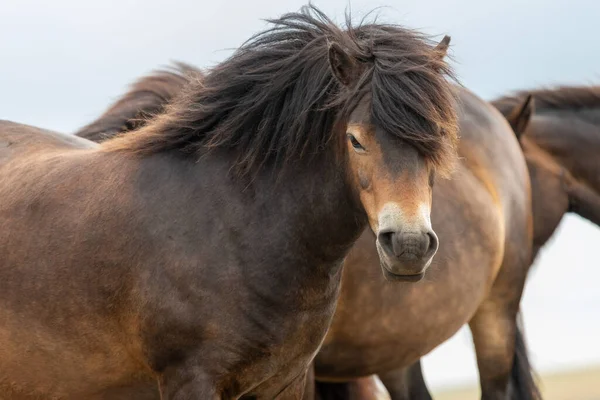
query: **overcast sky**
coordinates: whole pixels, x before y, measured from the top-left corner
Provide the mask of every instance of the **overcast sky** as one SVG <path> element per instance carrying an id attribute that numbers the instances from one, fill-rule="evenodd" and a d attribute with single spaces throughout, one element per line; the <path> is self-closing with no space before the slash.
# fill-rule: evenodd
<path id="1" fill-rule="evenodd" d="M 1 5 L 0 42 L 0 119 L 7 119 L 69 133 L 93 119 L 138 76 L 178 59 L 204 68 L 220 61 L 252 34 L 264 26 L 262 19 L 297 9 L 305 3 L 299 0 L 195 0 L 84 0 L 3 0 Z M 480 96 L 489 99 L 512 90 L 546 85 L 600 83 L 600 1 L 594 0 L 371 0 L 314 0 L 315 4 L 340 21 L 347 6 L 351 3 L 353 14 L 359 17 L 376 6 L 386 6 L 378 11 L 382 20 L 403 24 L 436 35 L 451 34 L 455 67 L 462 82 Z M 543 370 L 589 362 L 600 362 L 600 346 L 596 345 L 600 334 L 598 281 L 600 277 L 600 230 L 575 217 L 569 217 L 562 226 L 560 235 L 544 253 L 528 288 L 525 304 L 529 339 L 536 364 Z M 474 360 L 456 361 L 455 355 L 470 347 L 467 336 L 459 336 L 427 359 L 428 379 L 435 385 L 475 379 Z"/>

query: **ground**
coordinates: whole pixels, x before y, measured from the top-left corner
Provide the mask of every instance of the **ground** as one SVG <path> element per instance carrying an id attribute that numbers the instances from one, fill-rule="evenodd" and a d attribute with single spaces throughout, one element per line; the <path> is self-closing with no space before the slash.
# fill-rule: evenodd
<path id="1" fill-rule="evenodd" d="M 541 379 L 540 386 L 545 400 L 600 400 L 600 367 L 596 367 L 561 373 L 547 374 L 542 374 L 540 378 Z M 436 400 L 475 400 L 480 398 L 479 390 L 476 386 L 448 391 L 434 391 L 433 396 Z"/>

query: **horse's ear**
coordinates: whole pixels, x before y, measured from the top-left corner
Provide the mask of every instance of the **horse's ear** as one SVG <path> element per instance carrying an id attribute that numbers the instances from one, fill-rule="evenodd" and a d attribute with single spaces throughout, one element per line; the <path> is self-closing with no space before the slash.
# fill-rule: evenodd
<path id="1" fill-rule="evenodd" d="M 446 35 L 445 35 L 443 39 L 440 42 L 434 49 L 434 51 L 438 53 L 440 60 L 442 60 L 446 55 L 450 44 L 451 38 L 450 36 Z"/>
<path id="2" fill-rule="evenodd" d="M 526 129 L 534 112 L 535 104 L 533 97 L 533 95 L 529 94 L 523 103 L 518 105 L 513 108 L 506 118 L 511 126 L 516 136 L 519 140 Z"/>
<path id="3" fill-rule="evenodd" d="M 343 50 L 341 46 L 336 43 L 329 43 L 329 61 L 333 74 L 340 83 L 345 86 L 350 86 L 357 75 L 358 64 L 356 60 L 355 60 Z"/>

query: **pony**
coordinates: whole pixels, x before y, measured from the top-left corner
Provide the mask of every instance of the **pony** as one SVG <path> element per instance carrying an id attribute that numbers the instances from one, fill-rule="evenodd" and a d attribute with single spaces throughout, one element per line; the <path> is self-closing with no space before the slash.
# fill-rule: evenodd
<path id="1" fill-rule="evenodd" d="M 230 57 L 207 72 L 203 80 L 187 86 L 156 118 L 133 133 L 97 143 L 7 121 L 0 122 L 0 306 L 0 391 L 9 399 L 56 398 L 131 398 L 137 387 L 151 396 L 156 382 L 162 399 L 302 398 L 309 366 L 329 327 L 339 292 L 344 258 L 367 224 L 379 238 L 380 274 L 390 280 L 413 280 L 428 268 L 439 245 L 429 221 L 433 176 L 447 174 L 455 163 L 457 138 L 455 100 L 450 70 L 444 60 L 445 47 L 435 47 L 425 36 L 399 26 L 369 23 L 339 27 L 314 6 L 271 20 L 271 27 L 253 36 Z"/>
<path id="2" fill-rule="evenodd" d="M 491 101 L 492 105 L 507 119 L 521 147 L 526 162 L 531 184 L 533 231 L 532 264 L 541 249 L 553 235 L 565 213 L 574 213 L 596 225 L 600 225 L 600 163 L 597 154 L 600 149 L 600 86 L 560 86 L 555 88 L 524 90 Z M 401 380 L 405 385 L 406 398 L 431 399 L 424 381 L 420 361 L 402 370 Z M 513 379 L 519 387 L 532 388 L 522 393 L 517 392 L 512 397 L 522 399 L 542 397 L 529 376 L 515 373 Z M 525 371 L 529 368 L 523 338 L 518 336 L 517 351 L 522 354 L 514 370 Z"/>
<path id="3" fill-rule="evenodd" d="M 465 89 L 459 89 L 461 109 L 459 124 L 461 139 L 459 150 L 461 161 L 451 180 L 437 182 L 433 201 L 432 224 L 445 239 L 426 278 L 415 284 L 390 285 L 371 271 L 373 265 L 379 263 L 379 252 L 371 232 L 365 231 L 346 259 L 339 303 L 332 326 L 316 359 L 317 395 L 319 399 L 344 399 L 374 385 L 363 377 L 378 373 L 394 399 L 429 399 L 430 395 L 423 379 L 419 359 L 451 336 L 465 323 L 469 323 L 475 340 L 484 398 L 510 398 L 535 399 L 540 397 L 529 362 L 518 314 L 520 298 L 532 257 L 532 217 L 530 187 L 526 164 L 510 126 L 526 122 L 527 113 L 518 112 L 508 121 L 491 106 Z M 169 81 L 173 93 L 183 90 L 186 83 L 179 78 L 190 75 L 189 65 L 187 70 L 158 71 L 137 81 L 125 96 L 133 99 L 142 93 L 156 75 Z M 114 132 L 145 110 L 141 109 L 132 114 L 120 114 L 122 120 L 110 128 Z M 202 79 L 202 71 L 194 69 L 191 80 Z M 89 135 L 86 127 L 76 134 L 85 137 Z M 93 125 L 111 121 L 102 116 Z M 314 384 L 308 381 L 308 391 L 315 390 Z M 120 134 L 136 134 L 123 129 Z"/>
<path id="4" fill-rule="evenodd" d="M 553 235 L 564 215 L 568 212 L 572 212 L 600 226 L 600 161 L 597 156 L 600 145 L 600 86 L 563 86 L 557 88 L 526 90 L 494 100 L 492 104 L 511 121 L 524 153 L 531 179 L 534 226 L 534 255 L 538 254 L 540 250 Z"/>

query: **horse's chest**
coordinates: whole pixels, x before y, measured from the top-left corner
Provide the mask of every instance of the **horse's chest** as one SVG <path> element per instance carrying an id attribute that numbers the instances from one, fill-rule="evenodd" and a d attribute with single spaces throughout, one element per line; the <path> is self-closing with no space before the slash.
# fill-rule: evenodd
<path id="1" fill-rule="evenodd" d="M 335 308 L 335 297 L 330 303 L 307 310 L 298 311 L 277 317 L 271 314 L 269 318 L 271 323 L 262 322 L 262 329 L 256 330 L 258 321 L 256 316 L 245 321 L 244 325 L 247 330 L 244 335 L 241 328 L 236 339 L 238 355 L 242 355 L 239 360 L 240 365 L 249 365 L 241 370 L 235 367 L 230 368 L 238 386 L 252 388 L 257 382 L 267 382 L 259 387 L 252 390 L 252 394 L 264 397 L 270 397 L 272 391 L 282 390 L 279 386 L 289 381 L 306 369 L 316 354 L 324 338 L 331 321 Z"/>

